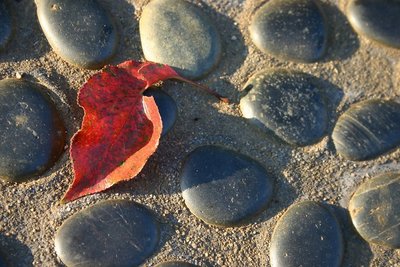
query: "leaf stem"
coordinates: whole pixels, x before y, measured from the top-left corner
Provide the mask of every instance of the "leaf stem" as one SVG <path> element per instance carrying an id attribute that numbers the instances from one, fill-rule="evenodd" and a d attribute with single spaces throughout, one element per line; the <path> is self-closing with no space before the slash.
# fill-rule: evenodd
<path id="1" fill-rule="evenodd" d="M 214 96 L 220 100 L 220 101 L 225 103 L 229 103 L 229 99 L 221 95 L 210 88 L 204 85 L 196 83 L 192 81 L 179 76 L 175 76 L 177 77 L 173 77 L 173 79 L 179 80 L 183 82 L 187 83 L 193 86 L 197 87 Z"/>

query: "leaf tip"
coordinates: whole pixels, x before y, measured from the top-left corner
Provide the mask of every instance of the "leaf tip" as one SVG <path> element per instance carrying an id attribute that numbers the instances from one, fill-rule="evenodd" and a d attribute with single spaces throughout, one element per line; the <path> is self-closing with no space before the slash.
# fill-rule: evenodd
<path id="1" fill-rule="evenodd" d="M 83 196 L 85 195 L 78 194 L 72 191 L 71 192 L 71 187 L 64 195 L 60 201 L 60 204 L 66 204 L 70 202 Z"/>
<path id="2" fill-rule="evenodd" d="M 63 205 L 69 202 L 69 200 L 68 200 L 64 197 L 58 202 L 62 205 Z"/>

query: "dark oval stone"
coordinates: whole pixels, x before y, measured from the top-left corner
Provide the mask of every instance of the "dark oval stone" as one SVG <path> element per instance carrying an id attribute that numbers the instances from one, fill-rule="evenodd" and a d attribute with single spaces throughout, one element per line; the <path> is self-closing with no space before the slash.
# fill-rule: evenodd
<path id="1" fill-rule="evenodd" d="M 378 100 L 369 100 L 354 104 L 338 119 L 332 135 L 337 152 L 344 157 L 351 160 L 367 160 L 381 155 L 400 145 L 400 104 L 393 101 Z"/>
<path id="2" fill-rule="evenodd" d="M 353 0 L 348 4 L 347 13 L 349 20 L 351 24 L 357 32 L 371 39 L 392 47 L 400 48 L 400 5 L 400 1 L 396 0 Z"/>
<path id="3" fill-rule="evenodd" d="M 152 213 L 145 207 L 132 201 L 124 200 L 111 200 L 102 202 L 78 212 L 66 220 L 58 230 L 55 237 L 55 247 L 57 254 L 66 266 L 136 266 L 140 264 L 153 253 L 158 244 L 159 238 L 159 227 Z"/>
<path id="4" fill-rule="evenodd" d="M 361 184 L 352 197 L 349 204 L 349 209 L 353 224 L 361 236 L 368 242 L 386 246 L 397 249 L 400 248 L 400 215 L 399 211 L 400 201 L 400 173 L 388 173 L 373 178 Z"/>
<path id="5" fill-rule="evenodd" d="M 56 109 L 54 104 L 46 93 L 47 89 L 38 84 L 26 81 L 14 79 L 7 79 L 0 81 L 0 178 L 6 181 L 19 182 L 41 175 L 57 161 L 63 150 L 65 143 L 65 128 L 62 120 Z"/>
<path id="6" fill-rule="evenodd" d="M 163 126 L 161 135 L 164 136 L 168 133 L 173 126 L 175 122 L 177 117 L 177 112 L 178 114 L 176 103 L 172 97 L 164 91 L 159 89 L 154 89 L 150 88 L 144 92 L 144 95 L 149 96 L 153 96 L 156 103 L 158 107 L 161 117 Z"/>
<path id="7" fill-rule="evenodd" d="M 190 263 L 179 261 L 168 261 L 170 262 L 166 262 L 160 263 L 153 267 L 194 267 L 198 266 Z"/>
<path id="8" fill-rule="evenodd" d="M 340 226 L 336 218 L 331 212 L 321 205 L 315 202 L 310 201 L 306 201 L 292 205 L 279 220 L 273 232 L 270 250 L 271 267 L 278 267 L 318 266 L 331 267 L 337 267 L 341 265 L 344 248 L 343 240 Z"/>
<path id="9" fill-rule="evenodd" d="M 327 44 L 327 27 L 324 14 L 319 4 L 313 0 L 271 0 L 261 7 L 255 14 L 250 27 L 250 35 L 255 45 L 261 50 L 266 53 L 270 53 L 275 56 L 290 60 L 304 62 L 313 62 L 321 58 L 325 52 Z"/>
<path id="10" fill-rule="evenodd" d="M 251 77 L 245 86 L 244 90 L 249 92 L 240 100 L 240 107 L 244 117 L 250 119 L 250 121 L 261 129 L 268 133 L 272 131 L 274 134 L 286 142 L 293 145 L 302 146 L 308 145 L 317 142 L 324 134 L 327 127 L 328 119 L 326 104 L 313 78 L 303 73 L 293 72 L 280 70 L 276 71 L 263 71 L 258 73 Z"/>
<path id="11" fill-rule="evenodd" d="M 147 60 L 167 64 L 173 67 L 183 76 L 190 78 L 199 78 L 210 72 L 219 61 L 221 52 L 221 46 L 220 37 L 215 27 L 209 19 L 202 11 L 194 5 L 182 0 L 153 0 L 144 8 L 141 16 L 139 25 L 141 41 L 144 54 Z"/>
<path id="12" fill-rule="evenodd" d="M 271 199 L 273 191 L 273 180 L 259 163 L 248 157 L 233 151 L 217 146 L 204 146 L 196 149 L 188 156 L 184 164 L 181 175 L 181 184 L 182 194 L 186 204 L 190 211 L 199 218 L 207 223 L 220 226 L 234 226 L 242 224 L 255 215 L 263 210 Z"/>
<path id="13" fill-rule="evenodd" d="M 0 48 L 3 48 L 9 40 L 12 32 L 12 21 L 8 8 L 7 4 L 5 0 L 0 0 Z"/>
<path id="14" fill-rule="evenodd" d="M 57 54 L 65 60 L 72 64 L 85 68 L 93 69 L 100 68 L 108 62 L 115 53 L 118 41 L 118 36 L 115 25 L 112 19 L 106 11 L 96 0 L 37 0 L 37 12 L 39 21 L 45 35 L 50 44 Z"/>

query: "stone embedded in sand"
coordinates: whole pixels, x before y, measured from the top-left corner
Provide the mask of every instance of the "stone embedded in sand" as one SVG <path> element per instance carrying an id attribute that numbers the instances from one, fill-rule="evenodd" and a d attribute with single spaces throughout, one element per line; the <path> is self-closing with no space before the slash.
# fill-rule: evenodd
<path id="1" fill-rule="evenodd" d="M 70 63 L 83 68 L 95 69 L 104 66 L 111 58 L 115 53 L 118 41 L 118 36 L 115 24 L 109 15 L 96 0 L 37 0 L 37 12 L 39 21 L 45 35 L 51 46 L 59 56 Z"/>
<path id="2" fill-rule="evenodd" d="M 242 224 L 246 222 L 253 216 L 265 209 L 272 196 L 273 190 L 273 179 L 259 163 L 248 157 L 233 151 L 217 146 L 203 146 L 196 149 L 188 155 L 183 167 L 181 174 L 181 184 L 182 194 L 186 204 L 190 211 L 199 218 L 207 223 L 215 225 L 228 227 Z"/>
<path id="3" fill-rule="evenodd" d="M 287 267 L 310 266 L 339 267 L 342 260 L 344 248 L 343 240 L 340 226 L 335 216 L 327 209 L 318 203 L 310 201 L 305 201 L 293 205 L 287 210 L 279 220 L 273 232 L 271 241 L 270 252 L 271 267 Z"/>
<path id="4" fill-rule="evenodd" d="M 202 11 L 194 5 L 182 0 L 153 0 L 144 8 L 140 20 L 139 28 L 142 46 L 146 60 L 167 64 L 175 68 L 179 74 L 188 78 L 200 78 L 212 70 L 219 61 L 221 53 L 221 43 L 219 34 L 211 21 Z"/>
<path id="5" fill-rule="evenodd" d="M 400 104 L 394 101 L 376 100 L 369 100 L 354 104 L 338 119 L 332 135 L 337 152 L 344 157 L 351 160 L 367 160 L 381 155 L 400 145 Z"/>
<path id="6" fill-rule="evenodd" d="M 400 48 L 400 26 L 400 1 L 392 0 L 352 0 L 347 7 L 347 15 L 351 24 L 357 32 L 371 39 L 395 48 Z"/>
<path id="7" fill-rule="evenodd" d="M 64 124 L 54 104 L 46 93 L 47 89 L 36 83 L 14 79 L 5 79 L 0 82 L 0 179 L 12 182 L 20 182 L 37 177 L 53 166 L 63 151 L 66 136 Z"/>
<path id="8" fill-rule="evenodd" d="M 262 6 L 255 14 L 249 29 L 251 37 L 256 46 L 262 51 L 284 59 L 303 62 L 314 62 L 321 58 L 325 52 L 327 44 L 328 33 L 326 20 L 322 9 L 317 1 L 311 0 L 271 0 Z"/>
<path id="9" fill-rule="evenodd" d="M 349 204 L 349 209 L 353 224 L 361 236 L 368 242 L 397 249 L 400 248 L 400 214 L 399 210 L 400 202 L 400 173 L 389 173 L 378 176 L 368 180 L 360 185 L 352 197 Z"/>
<path id="10" fill-rule="evenodd" d="M 164 136 L 170 131 L 174 124 L 176 120 L 178 111 L 177 112 L 177 107 L 176 103 L 172 97 L 164 91 L 159 89 L 154 89 L 150 88 L 144 92 L 144 95 L 149 96 L 153 96 L 159 110 L 160 115 L 162 120 L 162 136 Z"/>
<path id="11" fill-rule="evenodd" d="M 194 267 L 198 266 L 190 263 L 179 261 L 168 261 L 170 262 L 166 262 L 160 263 L 153 267 Z"/>
<path id="12" fill-rule="evenodd" d="M 108 200 L 97 204 L 78 212 L 66 220 L 58 230 L 55 237 L 55 248 L 57 254 L 65 265 L 70 266 L 117 266 L 122 267 L 127 266 L 136 266 L 140 264 L 153 253 L 159 242 L 159 226 L 153 214 L 145 207 L 132 201 L 124 200 Z"/>
<path id="13" fill-rule="evenodd" d="M 303 73 L 279 70 L 275 71 L 262 71 L 252 76 L 246 84 L 244 90 L 249 92 L 240 100 L 240 107 L 244 117 L 249 119 L 254 124 L 267 133 L 272 132 L 287 143 L 298 146 L 303 146 L 315 143 L 324 135 L 328 122 L 327 108 L 324 99 L 315 82 L 314 78 Z"/>
<path id="14" fill-rule="evenodd" d="M 9 40 L 12 32 L 13 24 L 12 26 L 12 21 L 8 8 L 7 4 L 5 0 L 0 0 L 0 48 L 3 48 Z"/>

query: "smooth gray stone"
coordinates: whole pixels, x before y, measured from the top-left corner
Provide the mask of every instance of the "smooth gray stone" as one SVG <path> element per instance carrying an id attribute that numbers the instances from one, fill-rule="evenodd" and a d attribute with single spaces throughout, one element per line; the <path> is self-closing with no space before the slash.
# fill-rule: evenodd
<path id="1" fill-rule="evenodd" d="M 175 123 L 177 116 L 178 111 L 176 103 L 172 97 L 164 91 L 160 89 L 154 89 L 150 88 L 144 92 L 144 95 L 149 96 L 153 96 L 159 110 L 159 111 L 162 121 L 163 126 L 161 135 L 164 136 L 171 130 Z"/>
<path id="2" fill-rule="evenodd" d="M 273 192 L 274 180 L 259 163 L 248 157 L 233 151 L 217 146 L 203 146 L 196 149 L 188 155 L 184 164 L 181 174 L 181 184 L 182 194 L 186 204 L 190 211 L 196 216 L 208 224 L 227 227 L 241 225 L 260 212 L 264 210 L 271 199 Z"/>
<path id="3" fill-rule="evenodd" d="M 271 267 L 290 267 L 309 266 L 338 267 L 341 265 L 344 250 L 344 246 L 342 234 L 340 226 L 335 216 L 327 209 L 316 202 L 306 201 L 292 205 L 279 220 L 273 232 L 271 241 L 270 252 Z"/>
<path id="4" fill-rule="evenodd" d="M 277 136 L 284 141 L 295 146 L 303 146 L 312 144 L 318 141 L 325 133 L 328 122 L 327 108 L 323 96 L 320 92 L 314 78 L 303 73 L 280 70 L 274 71 L 264 71 L 257 73 L 251 77 L 244 87 L 244 92 L 248 92 L 240 101 L 240 108 L 244 117 L 267 133 L 273 132 Z"/>
<path id="5" fill-rule="evenodd" d="M 118 34 L 113 20 L 102 6 L 95 0 L 36 0 L 37 8 L 37 13 L 40 24 L 48 41 L 56 53 L 62 58 L 68 62 L 79 67 L 93 69 L 100 68 L 106 64 L 112 57 L 115 53 L 118 41 Z"/>
<path id="6" fill-rule="evenodd" d="M 12 79 L 0 80 L 0 179 L 11 182 L 20 182 L 37 177 L 53 166 L 58 159 L 64 149 L 66 134 L 64 124 L 54 104 L 46 93 L 47 89 L 38 84 L 22 80 Z"/>
<path id="7" fill-rule="evenodd" d="M 153 267 L 194 267 L 198 266 L 190 263 L 179 261 L 168 261 L 170 262 L 166 262 L 160 263 Z"/>
<path id="8" fill-rule="evenodd" d="M 153 0 L 144 8 L 140 19 L 139 28 L 143 52 L 146 59 L 152 61 L 170 65 L 176 69 L 178 73 L 187 78 L 199 78 L 210 72 L 218 64 L 221 54 L 221 43 L 219 34 L 211 21 L 199 8 L 194 5 L 182 0 Z"/>
<path id="9" fill-rule="evenodd" d="M 5 0 L 0 0 L 0 48 L 4 48 L 11 36 L 13 28 L 13 25 L 8 6 Z"/>
<path id="10" fill-rule="evenodd" d="M 55 237 L 55 249 L 57 254 L 65 265 L 77 267 L 108 266 L 129 267 L 139 265 L 155 251 L 159 241 L 159 226 L 153 214 L 144 206 L 132 201 L 124 200 L 108 200 L 89 207 L 75 214 L 66 220 L 58 230 Z"/>
<path id="11" fill-rule="evenodd" d="M 328 32 L 325 16 L 322 9 L 317 1 L 311 0 L 271 0 L 261 7 L 256 13 L 253 18 L 249 29 L 251 37 L 255 45 L 262 51 L 284 59 L 302 62 L 314 62 L 321 58 L 324 54 L 327 46 Z"/>
<path id="12" fill-rule="evenodd" d="M 391 47 L 400 48 L 400 5 L 400 1 L 396 0 L 352 0 L 347 7 L 347 15 L 350 22 L 353 27 L 357 32 L 366 37 Z"/>
<path id="13" fill-rule="evenodd" d="M 394 101 L 376 100 L 369 100 L 354 104 L 343 114 L 341 115 L 336 124 L 332 135 L 335 147 L 338 153 L 347 159 L 354 160 L 363 160 L 372 159 L 381 155 L 391 150 L 400 145 L 400 104 Z"/>
<path id="14" fill-rule="evenodd" d="M 389 173 L 378 176 L 368 180 L 360 185 L 352 197 L 349 204 L 349 209 L 353 224 L 361 236 L 368 242 L 397 249 L 400 248 L 400 215 L 399 211 L 400 203 L 400 173 Z"/>

